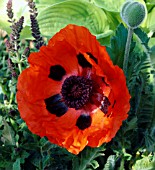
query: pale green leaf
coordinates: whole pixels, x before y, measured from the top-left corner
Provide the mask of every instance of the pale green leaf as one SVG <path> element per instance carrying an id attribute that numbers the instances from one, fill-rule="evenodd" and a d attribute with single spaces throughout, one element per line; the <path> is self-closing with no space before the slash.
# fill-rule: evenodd
<path id="1" fill-rule="evenodd" d="M 94 169 L 97 169 L 99 167 L 99 163 L 95 160 L 92 160 L 91 164 L 90 162 L 90 166 Z"/>
<path id="2" fill-rule="evenodd" d="M 118 1 L 114 0 L 95 0 L 93 1 L 95 5 L 106 10 L 106 11 L 115 12 L 120 12 L 121 10 L 121 8 L 124 2 L 125 4 L 126 0 L 116 0 Z M 140 2 L 145 5 L 145 2 L 142 0 L 135 0 L 139 2 Z"/>
<path id="3" fill-rule="evenodd" d="M 87 2 L 83 1 L 79 1 L 71 0 L 72 1 L 67 1 L 53 5 L 45 9 L 39 14 L 38 19 L 39 24 L 41 32 L 44 36 L 49 36 L 51 37 L 53 35 L 68 24 L 73 24 L 82 25 L 88 28 L 94 35 L 102 34 L 103 37 L 106 36 L 103 34 L 104 32 L 108 35 L 107 33 L 109 30 L 107 18 L 104 12 L 99 8 Z"/>
<path id="4" fill-rule="evenodd" d="M 155 0 L 146 0 L 146 2 L 151 4 L 155 4 Z"/>
<path id="5" fill-rule="evenodd" d="M 136 161 L 137 162 L 133 165 L 132 170 L 154 170 L 155 168 L 155 159 L 152 160 L 152 161 L 148 158 L 150 157 L 145 157 L 141 159 Z"/>
<path id="6" fill-rule="evenodd" d="M 4 120 L 3 119 L 4 130 L 3 128 L 2 135 L 2 140 L 5 144 L 10 145 L 15 145 L 15 133 L 12 128 L 13 127 L 9 126 L 9 124 Z"/>
<path id="7" fill-rule="evenodd" d="M 103 170 L 114 170 L 115 169 L 116 157 L 115 155 L 110 155 L 108 158 Z"/>
<path id="8" fill-rule="evenodd" d="M 14 162 L 13 166 L 13 170 L 21 170 L 20 165 L 20 158 L 19 158 Z"/>
<path id="9" fill-rule="evenodd" d="M 149 14 L 148 14 L 146 23 L 147 29 L 148 27 L 150 31 L 155 32 L 155 19 L 154 21 L 155 15 L 155 6 Z"/>
<path id="10" fill-rule="evenodd" d="M 116 0 L 118 1 L 114 0 L 107 0 L 109 1 L 105 0 L 94 0 L 95 5 L 104 9 L 111 12 L 120 12 L 120 8 L 125 1 L 126 0 Z"/>
<path id="11" fill-rule="evenodd" d="M 47 0 L 39 0 L 39 4 L 54 4 L 59 3 L 64 1 L 68 1 L 66 0 L 49 0 L 51 1 Z"/>
<path id="12" fill-rule="evenodd" d="M 150 48 L 151 47 L 155 46 L 155 37 L 151 38 L 150 39 L 148 44 Z"/>

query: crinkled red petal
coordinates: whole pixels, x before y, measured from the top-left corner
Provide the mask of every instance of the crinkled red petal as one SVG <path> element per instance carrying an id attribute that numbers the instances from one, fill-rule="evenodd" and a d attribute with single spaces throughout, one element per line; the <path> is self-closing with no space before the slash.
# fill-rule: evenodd
<path id="1" fill-rule="evenodd" d="M 53 143 L 66 148 L 70 152 L 77 154 L 84 149 L 84 147 L 88 145 L 96 148 L 105 142 L 109 142 L 116 134 L 122 124 L 122 121 L 126 119 L 128 115 L 127 114 L 130 108 L 129 100 L 131 99 L 126 85 L 126 81 L 124 73 L 118 66 L 114 66 L 107 52 L 105 47 L 101 46 L 96 39 L 85 27 L 73 25 L 68 25 L 63 29 L 51 38 L 47 46 L 41 47 L 40 51 L 36 53 L 32 53 L 29 58 L 30 67 L 24 70 L 20 76 L 19 76 L 17 88 L 17 101 L 20 114 L 27 124 L 29 129 L 34 133 L 42 137 L 45 136 Z M 77 118 L 82 114 L 85 114 L 85 110 L 81 110 L 69 109 L 63 116 L 59 117 L 48 112 L 45 105 L 44 99 L 56 94 L 60 94 L 61 87 L 64 79 L 72 75 L 80 75 L 82 67 L 78 65 L 77 55 L 77 54 L 82 53 L 88 62 L 91 63 L 93 72 L 98 76 L 104 77 L 109 86 L 110 87 L 102 87 L 105 94 L 108 98 L 111 104 L 106 115 L 99 108 L 89 113 L 92 119 L 92 125 L 84 130 L 80 130 L 76 125 Z M 62 81 L 56 81 L 49 78 L 50 67 L 54 65 L 62 65 L 67 72 Z M 95 63 L 88 54 L 89 52 L 97 59 L 98 63 Z"/>

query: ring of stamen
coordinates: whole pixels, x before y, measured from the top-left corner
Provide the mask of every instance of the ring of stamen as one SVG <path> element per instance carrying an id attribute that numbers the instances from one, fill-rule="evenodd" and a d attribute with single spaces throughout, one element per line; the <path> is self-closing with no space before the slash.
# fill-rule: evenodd
<path id="1" fill-rule="evenodd" d="M 64 101 L 68 107 L 73 108 L 75 108 L 77 110 L 81 108 L 89 101 L 92 94 L 93 85 L 93 81 L 87 78 L 80 76 L 71 76 L 67 78 L 66 78 L 62 86 L 61 93 L 63 97 Z"/>

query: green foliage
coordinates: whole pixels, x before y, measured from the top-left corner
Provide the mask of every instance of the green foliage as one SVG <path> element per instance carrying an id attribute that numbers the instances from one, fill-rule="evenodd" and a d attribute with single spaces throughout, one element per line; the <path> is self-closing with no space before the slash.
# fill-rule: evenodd
<path id="1" fill-rule="evenodd" d="M 92 5 L 91 4 L 81 0 L 79 1 L 69 0 L 71 1 L 67 1 L 53 5 L 48 7 L 39 14 L 38 19 L 41 31 L 44 36 L 49 36 L 50 34 L 50 37 L 68 24 L 70 23 L 79 25 L 83 25 L 89 29 L 94 35 L 103 34 L 102 36 L 104 36 L 103 32 L 104 33 L 106 34 L 106 33 L 109 29 L 108 30 L 107 18 L 104 12 L 100 9 Z"/>
<path id="2" fill-rule="evenodd" d="M 92 169 L 90 170 L 96 169 L 100 166 L 98 162 L 97 163 L 96 158 L 100 156 L 104 156 L 103 150 L 104 152 L 105 148 L 106 147 L 102 146 L 98 148 L 88 148 L 90 147 L 85 148 L 85 149 L 79 156 L 74 158 L 73 161 L 72 166 L 73 164 L 73 168 L 72 170 L 88 170 Z"/>
<path id="3" fill-rule="evenodd" d="M 112 170 L 121 170 L 125 169 L 142 170 L 154 170 L 155 168 L 155 82 L 155 54 L 154 13 L 155 1 L 146 0 L 146 4 L 148 11 L 148 17 L 142 28 L 135 29 L 130 50 L 127 77 L 127 84 L 132 97 L 130 101 L 131 107 L 128 119 L 124 121 L 122 126 L 113 140 L 107 144 L 97 148 L 86 147 L 79 155 L 74 155 L 62 148 L 50 143 L 46 138 L 41 138 L 31 133 L 19 115 L 15 98 L 17 77 L 12 77 L 12 72 L 8 66 L 7 58 L 11 58 L 13 63 L 12 67 L 19 76 L 19 71 L 18 66 L 19 62 L 14 54 L 8 54 L 4 42 L 8 36 L 1 36 L 0 39 L 0 170 L 43 170 L 91 170 L 95 169 Z M 124 0 L 115 1 L 95 0 L 91 1 L 87 0 L 82 0 L 78 1 L 72 0 L 36 0 L 36 4 L 39 12 L 38 20 L 41 31 L 46 38 L 53 35 L 68 23 L 72 23 L 86 26 L 95 35 L 102 45 L 107 45 L 107 50 L 114 64 L 122 68 L 125 48 L 127 37 L 127 30 L 121 22 L 119 14 L 120 8 Z M 15 5 L 20 1 L 14 2 L 14 8 L 18 6 L 18 10 L 14 10 L 16 20 L 24 14 L 25 20 L 25 26 L 21 36 L 23 38 L 28 38 L 32 39 L 30 29 L 29 13 L 26 1 L 21 0 L 25 5 Z M 5 10 L 7 0 L 0 1 L 0 14 L 2 14 L 0 20 L 0 28 L 5 30 L 10 33 L 10 25 L 7 21 Z M 19 43 L 21 48 L 17 51 L 21 58 L 20 62 L 23 70 L 28 64 L 26 58 L 23 54 L 25 47 L 30 46 L 30 41 L 23 41 Z M 37 51 L 32 46 L 30 51 Z"/>
<path id="4" fill-rule="evenodd" d="M 120 12 L 120 8 L 125 1 L 126 0 L 121 0 L 113 2 L 115 1 L 113 0 L 107 0 L 109 1 L 103 0 L 94 0 L 94 3 L 95 5 L 100 7 L 108 11 L 113 12 Z"/>
<path id="5" fill-rule="evenodd" d="M 155 155 L 148 155 L 150 156 L 145 156 L 141 159 L 136 161 L 136 162 L 132 168 L 134 169 L 132 170 L 154 170 L 155 168 Z"/>
<path id="6" fill-rule="evenodd" d="M 114 155 L 110 155 L 107 160 L 106 164 L 104 165 L 104 169 L 102 170 L 114 170 L 116 161 L 116 156 Z"/>
<path id="7" fill-rule="evenodd" d="M 155 80 L 153 63 L 150 56 L 150 52 L 151 50 L 148 44 L 149 40 L 148 35 L 140 29 L 136 29 L 135 32 L 130 51 L 128 67 L 127 82 L 130 93 L 132 97 L 130 102 L 131 104 L 131 108 L 129 113 L 129 117 L 124 123 L 120 131 L 119 131 L 109 147 L 113 149 L 113 151 L 118 154 L 122 161 L 120 167 L 124 167 L 124 159 L 127 161 L 136 159 L 130 155 L 134 153 L 141 148 L 145 148 L 149 152 L 155 152 L 155 144 L 154 146 L 155 141 L 154 128 L 155 122 L 154 124 L 155 112 Z M 125 43 L 127 35 L 127 31 L 122 24 L 117 28 L 115 36 L 111 38 L 111 47 L 107 48 L 110 55 L 114 63 L 120 65 L 121 61 L 124 56 L 123 50 L 125 49 Z M 126 150 L 130 151 L 128 154 Z M 115 59 L 119 59 L 118 61 Z"/>
<path id="8" fill-rule="evenodd" d="M 155 6 L 148 15 L 146 25 L 148 26 L 146 27 L 150 29 L 149 30 L 154 32 L 155 30 L 154 15 L 155 17 Z"/>
<path id="9" fill-rule="evenodd" d="M 5 145 L 15 145 L 15 136 L 14 138 L 15 132 L 13 130 L 4 119 L 3 121 L 4 129 L 2 131 L 2 135 L 3 137 L 1 139 Z"/>
<path id="10" fill-rule="evenodd" d="M 117 29 L 116 32 L 115 36 L 111 37 L 111 40 L 110 47 L 107 47 L 107 50 L 114 64 L 119 65 L 121 67 L 123 67 L 123 62 L 124 56 L 125 46 L 127 38 L 127 29 L 122 25 L 124 24 L 120 24 Z M 134 44 L 136 43 L 132 42 L 130 51 L 132 51 L 134 46 L 136 45 Z"/>
<path id="11" fill-rule="evenodd" d="M 20 158 L 18 158 L 13 164 L 13 170 L 21 170 L 20 165 Z"/>

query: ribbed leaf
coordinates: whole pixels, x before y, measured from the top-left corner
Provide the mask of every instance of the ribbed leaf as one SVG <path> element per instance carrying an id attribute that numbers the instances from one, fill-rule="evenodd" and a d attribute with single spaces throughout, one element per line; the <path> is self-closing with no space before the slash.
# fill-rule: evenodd
<path id="1" fill-rule="evenodd" d="M 82 25 L 88 28 L 92 33 L 96 35 L 105 33 L 105 36 L 107 33 L 105 32 L 109 31 L 107 18 L 104 12 L 99 8 L 89 3 L 82 0 L 77 1 L 75 0 L 69 0 L 71 1 L 67 1 L 60 3 L 52 5 L 43 10 L 38 17 L 39 26 L 41 31 L 44 36 L 50 36 L 50 37 L 68 24 L 73 24 Z M 102 37 L 104 36 L 103 34 Z"/>
<path id="2" fill-rule="evenodd" d="M 116 0 L 118 1 L 114 0 L 107 0 L 109 1 L 105 0 L 94 0 L 95 5 L 105 9 L 105 10 L 113 12 L 120 12 L 120 9 L 121 5 L 126 1 L 124 0 Z"/>
<path id="3" fill-rule="evenodd" d="M 93 3 L 94 1 L 95 5 L 100 7 L 108 11 L 113 12 L 120 12 L 121 8 L 122 5 L 124 5 L 122 4 L 126 2 L 126 0 L 116 0 L 118 1 L 114 0 L 94 0 Z M 146 4 L 142 1 L 144 0 L 136 0 L 144 4 L 144 5 Z"/>
<path id="4" fill-rule="evenodd" d="M 39 0 L 39 4 L 52 4 L 59 3 L 64 1 L 68 1 L 66 0 L 49 0 L 51 1 L 47 0 Z"/>
<path id="5" fill-rule="evenodd" d="M 154 32 L 155 30 L 155 24 L 154 20 L 155 12 L 155 6 L 153 9 L 148 15 L 146 24 L 147 28 L 149 28 L 150 31 Z"/>

